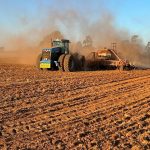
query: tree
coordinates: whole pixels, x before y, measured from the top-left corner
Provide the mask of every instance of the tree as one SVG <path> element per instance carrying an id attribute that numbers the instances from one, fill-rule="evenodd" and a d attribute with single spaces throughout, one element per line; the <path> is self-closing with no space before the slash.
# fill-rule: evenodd
<path id="1" fill-rule="evenodd" d="M 63 39 L 63 36 L 60 31 L 55 31 L 51 33 L 43 38 L 43 39 L 40 43 L 40 45 L 39 43 L 40 48 L 47 47 L 51 47 L 51 41 L 57 39 Z"/>
<path id="2" fill-rule="evenodd" d="M 148 42 L 146 48 L 145 48 L 147 53 L 150 54 L 150 42 Z"/>
<path id="3" fill-rule="evenodd" d="M 85 40 L 83 42 L 83 47 L 92 47 L 93 42 L 91 37 L 90 36 L 86 36 Z"/>
<path id="4" fill-rule="evenodd" d="M 131 38 L 131 43 L 136 44 L 138 43 L 139 37 L 138 35 L 133 35 Z"/>

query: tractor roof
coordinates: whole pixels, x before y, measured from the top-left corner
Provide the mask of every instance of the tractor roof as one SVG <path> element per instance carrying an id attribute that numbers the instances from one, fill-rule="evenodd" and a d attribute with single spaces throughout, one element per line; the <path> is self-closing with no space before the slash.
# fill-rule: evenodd
<path id="1" fill-rule="evenodd" d="M 58 39 L 58 38 L 52 41 L 57 42 L 65 42 L 70 43 L 70 41 L 66 39 Z"/>
<path id="2" fill-rule="evenodd" d="M 66 39 L 63 39 L 60 41 L 70 43 L 70 41 Z"/>

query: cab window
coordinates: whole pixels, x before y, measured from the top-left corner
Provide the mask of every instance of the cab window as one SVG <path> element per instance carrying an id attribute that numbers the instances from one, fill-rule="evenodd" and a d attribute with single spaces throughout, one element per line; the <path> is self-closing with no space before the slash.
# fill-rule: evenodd
<path id="1" fill-rule="evenodd" d="M 62 46 L 62 42 L 60 41 L 54 41 L 53 44 L 53 46 L 57 46 L 61 47 Z"/>

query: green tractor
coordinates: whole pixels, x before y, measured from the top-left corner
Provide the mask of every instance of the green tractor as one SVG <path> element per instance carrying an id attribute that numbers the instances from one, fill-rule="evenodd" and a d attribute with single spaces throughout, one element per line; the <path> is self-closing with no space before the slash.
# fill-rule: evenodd
<path id="1" fill-rule="evenodd" d="M 84 62 L 84 57 L 77 54 L 70 54 L 69 47 L 69 45 L 70 41 L 65 39 L 59 40 L 60 39 L 55 39 L 57 40 L 52 41 L 52 48 L 45 48 L 42 50 L 42 54 L 39 55 L 37 64 L 40 69 L 57 70 L 68 72 L 72 72 L 80 69 L 80 71 L 82 67 Z"/>

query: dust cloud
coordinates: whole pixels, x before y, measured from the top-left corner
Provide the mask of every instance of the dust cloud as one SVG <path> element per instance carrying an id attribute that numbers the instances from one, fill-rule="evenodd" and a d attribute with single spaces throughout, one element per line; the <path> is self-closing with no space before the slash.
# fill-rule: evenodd
<path id="1" fill-rule="evenodd" d="M 100 14 L 99 18 L 95 21 L 91 22 L 88 16 L 82 15 L 78 12 L 74 10 L 67 10 L 63 12 L 57 10 L 51 9 L 53 10 L 44 10 L 44 16 L 33 20 L 33 24 L 35 24 L 35 26 L 27 29 L 21 33 L 14 36 L 14 35 L 9 36 L 4 46 L 6 50 L 0 51 L 0 62 L 11 63 L 31 64 L 35 64 L 38 55 L 41 51 L 42 48 L 47 47 L 51 47 L 51 40 L 57 38 L 63 38 L 70 39 L 71 43 L 70 47 L 72 52 L 77 52 L 83 55 L 88 55 L 90 52 L 98 50 L 104 47 L 111 48 L 111 43 L 117 43 L 117 52 L 121 54 L 123 58 L 129 60 L 135 65 L 141 66 L 150 67 L 150 54 L 149 50 L 146 50 L 144 43 L 135 36 L 132 40 L 130 33 L 124 29 L 120 29 L 116 27 L 115 22 L 115 17 L 110 13 L 105 11 Z M 25 26 L 29 21 L 27 16 L 20 18 L 20 22 Z M 36 25 L 37 20 L 42 23 L 40 25 Z M 90 43 L 87 45 L 84 44 L 87 39 Z"/>

